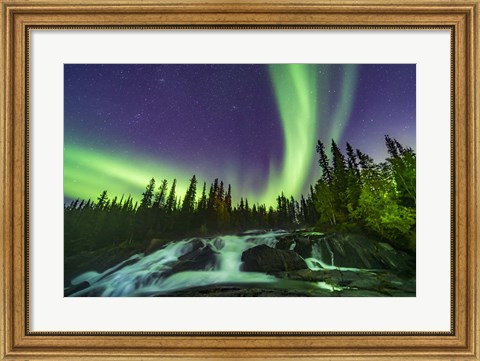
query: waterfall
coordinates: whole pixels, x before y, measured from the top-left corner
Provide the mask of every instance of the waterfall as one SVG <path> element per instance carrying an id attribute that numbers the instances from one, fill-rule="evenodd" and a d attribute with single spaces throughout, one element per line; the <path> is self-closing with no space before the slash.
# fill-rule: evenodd
<path id="1" fill-rule="evenodd" d="M 313 244 L 312 248 L 311 257 L 304 260 L 309 268 L 310 269 L 315 271 L 320 270 L 329 270 L 352 271 L 361 271 L 357 268 L 347 267 L 341 267 L 335 266 L 334 257 L 334 252 L 331 247 L 327 239 L 324 238 Z M 330 264 L 323 262 L 322 247 L 321 243 L 324 243 L 330 257 Z"/>
<path id="2" fill-rule="evenodd" d="M 263 244 L 275 249 L 275 245 L 279 242 L 276 236 L 283 233 L 273 232 L 263 234 L 238 236 L 229 235 L 220 237 L 214 240 L 219 244 L 223 244 L 219 256 L 220 270 L 228 272 L 236 272 L 240 271 L 241 263 L 241 257 L 243 252 L 248 249 Z"/>
<path id="3" fill-rule="evenodd" d="M 332 250 L 331 249 L 329 242 L 326 239 L 325 242 L 327 249 L 330 254 L 331 258 L 331 266 L 334 267 L 335 267 L 334 260 L 334 254 Z"/>
<path id="4" fill-rule="evenodd" d="M 261 233 L 247 232 L 240 235 L 231 235 L 221 236 L 209 239 L 194 238 L 171 242 L 162 248 L 149 255 L 137 254 L 109 269 L 101 273 L 92 271 L 84 273 L 72 280 L 72 285 L 77 285 L 85 281 L 89 283 L 89 287 L 73 294 L 72 296 L 94 295 L 101 296 L 146 296 L 161 295 L 169 292 L 191 288 L 226 284 L 230 285 L 239 284 L 269 284 L 279 282 L 276 277 L 264 273 L 250 272 L 241 272 L 241 258 L 244 251 L 258 245 L 265 245 L 274 248 L 278 242 L 277 237 L 288 233 L 280 230 Z M 182 257 L 195 250 L 200 244 L 200 249 L 208 248 L 212 250 L 214 260 L 212 265 L 202 270 L 176 272 L 172 274 L 172 270 Z M 325 288 L 324 284 L 318 287 Z"/>

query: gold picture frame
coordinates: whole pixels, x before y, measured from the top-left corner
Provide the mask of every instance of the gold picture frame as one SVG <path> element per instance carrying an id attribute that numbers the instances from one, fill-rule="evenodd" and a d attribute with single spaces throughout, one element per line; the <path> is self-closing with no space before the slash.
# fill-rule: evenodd
<path id="1" fill-rule="evenodd" d="M 0 187 L 0 207 L 2 223 L 0 250 L 2 270 L 0 279 L 1 293 L 0 360 L 35 359 L 98 359 L 107 360 L 130 359 L 227 359 L 234 358 L 257 359 L 342 359 L 363 360 L 386 359 L 404 360 L 409 359 L 480 360 L 478 237 L 478 221 L 479 187 L 476 176 L 479 168 L 479 7 L 480 1 L 398 0 L 302 0 L 298 1 L 266 0 L 260 3 L 243 0 L 226 2 L 182 0 L 169 1 L 97 0 L 0 0 L 2 17 L 0 66 L 2 78 L 0 104 L 0 156 L 2 168 Z M 239 332 L 33 332 L 29 330 L 29 232 L 28 223 L 29 109 L 28 45 L 30 29 L 53 28 L 63 29 L 96 28 L 141 29 L 160 26 L 177 28 L 306 27 L 384 29 L 395 28 L 418 29 L 450 29 L 452 36 L 452 126 L 452 197 L 455 201 L 452 220 L 452 311 L 450 332 Z"/>

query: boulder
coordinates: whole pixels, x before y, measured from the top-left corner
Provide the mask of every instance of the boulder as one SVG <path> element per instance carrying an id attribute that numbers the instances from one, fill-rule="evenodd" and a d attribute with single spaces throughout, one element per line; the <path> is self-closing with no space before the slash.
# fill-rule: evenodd
<path id="1" fill-rule="evenodd" d="M 263 272 L 270 273 L 306 269 L 308 268 L 304 260 L 295 252 L 287 250 L 281 250 L 272 248 L 265 245 L 259 245 L 243 252 L 241 260 L 242 260 L 242 271 L 251 272 Z"/>
<path id="2" fill-rule="evenodd" d="M 293 249 L 294 251 L 304 258 L 308 258 L 311 257 L 313 244 L 311 240 L 307 238 L 303 237 L 296 237 L 295 242 L 295 246 Z"/>
<path id="3" fill-rule="evenodd" d="M 225 241 L 221 238 L 215 238 L 212 242 L 213 246 L 217 249 L 215 250 L 220 250 L 224 248 L 225 244 Z"/>
<path id="4" fill-rule="evenodd" d="M 280 237 L 279 236 L 278 241 L 275 247 L 276 249 L 285 250 L 290 250 L 294 243 L 295 242 L 293 237 L 290 237 L 286 236 L 284 237 Z"/>
<path id="5" fill-rule="evenodd" d="M 280 237 L 277 237 L 278 241 L 275 247 L 276 249 L 285 250 L 292 250 L 294 251 L 304 258 L 308 258 L 311 257 L 312 251 L 313 242 L 308 238 L 304 237 L 299 233 L 294 233 L 296 234 L 291 234 Z"/>
<path id="6" fill-rule="evenodd" d="M 185 255 L 192 252 L 193 251 L 203 248 L 205 246 L 205 242 L 200 238 L 193 238 L 188 241 L 188 242 L 184 244 L 181 250 L 181 252 L 184 256 Z"/>
<path id="7" fill-rule="evenodd" d="M 326 236 L 313 237 L 309 237 L 313 245 L 310 255 L 307 254 L 308 249 L 298 242 L 294 250 L 300 254 L 305 258 L 312 257 L 317 259 L 328 265 L 336 267 L 340 267 L 364 269 L 385 269 L 394 270 L 400 273 L 410 273 L 415 272 L 415 258 L 408 254 L 374 238 L 356 234 L 337 234 L 333 233 Z"/>
<path id="8" fill-rule="evenodd" d="M 213 250 L 211 246 L 201 244 L 204 246 L 194 248 L 190 251 L 179 257 L 178 261 L 172 265 L 171 269 L 162 274 L 162 277 L 167 277 L 173 274 L 180 272 L 188 271 L 207 270 L 211 270 L 216 268 L 217 262 L 217 252 Z"/>

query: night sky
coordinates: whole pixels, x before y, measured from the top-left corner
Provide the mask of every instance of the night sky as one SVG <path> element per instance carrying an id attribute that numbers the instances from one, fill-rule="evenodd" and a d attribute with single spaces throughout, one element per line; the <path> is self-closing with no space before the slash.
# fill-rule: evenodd
<path id="1" fill-rule="evenodd" d="M 65 96 L 64 101 L 65 128 L 64 153 L 64 193 L 66 201 L 78 198 L 95 200 L 104 189 L 111 196 L 131 195 L 138 200 L 150 179 L 177 181 L 177 195 L 183 195 L 193 173 L 198 177 L 200 193 L 204 180 L 208 185 L 216 178 L 232 185 L 234 201 L 246 196 L 250 203 L 275 204 L 275 199 L 281 192 L 298 198 L 303 192 L 305 196 L 320 174 L 315 147 L 318 138 L 329 146 L 332 138 L 344 149 L 347 141 L 378 161 L 386 159 L 384 135 L 388 134 L 404 145 L 415 149 L 416 80 L 414 64 L 352 65 L 316 65 L 294 64 L 267 65 L 233 64 L 151 64 L 65 64 L 64 69 Z"/>

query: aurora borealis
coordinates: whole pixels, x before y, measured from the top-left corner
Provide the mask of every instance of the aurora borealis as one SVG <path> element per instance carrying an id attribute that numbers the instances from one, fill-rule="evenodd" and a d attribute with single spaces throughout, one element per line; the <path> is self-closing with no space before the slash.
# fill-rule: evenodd
<path id="1" fill-rule="evenodd" d="M 178 194 L 183 196 L 191 175 L 196 174 L 200 188 L 205 180 L 209 185 L 216 177 L 232 185 L 234 201 L 247 196 L 250 202 L 272 204 L 280 193 L 297 198 L 319 177 L 315 145 L 318 138 L 328 145 L 333 138 L 343 149 L 346 141 L 380 161 L 386 156 L 383 135 L 388 134 L 407 146 L 415 148 L 415 65 L 408 64 L 358 65 L 321 65 L 299 64 L 254 65 L 248 64 L 130 64 L 68 64 L 64 66 L 65 97 L 64 192 L 65 200 L 95 198 L 105 189 L 112 196 L 131 195 L 138 200 L 150 178 L 167 179 L 171 183 L 176 177 Z"/>

